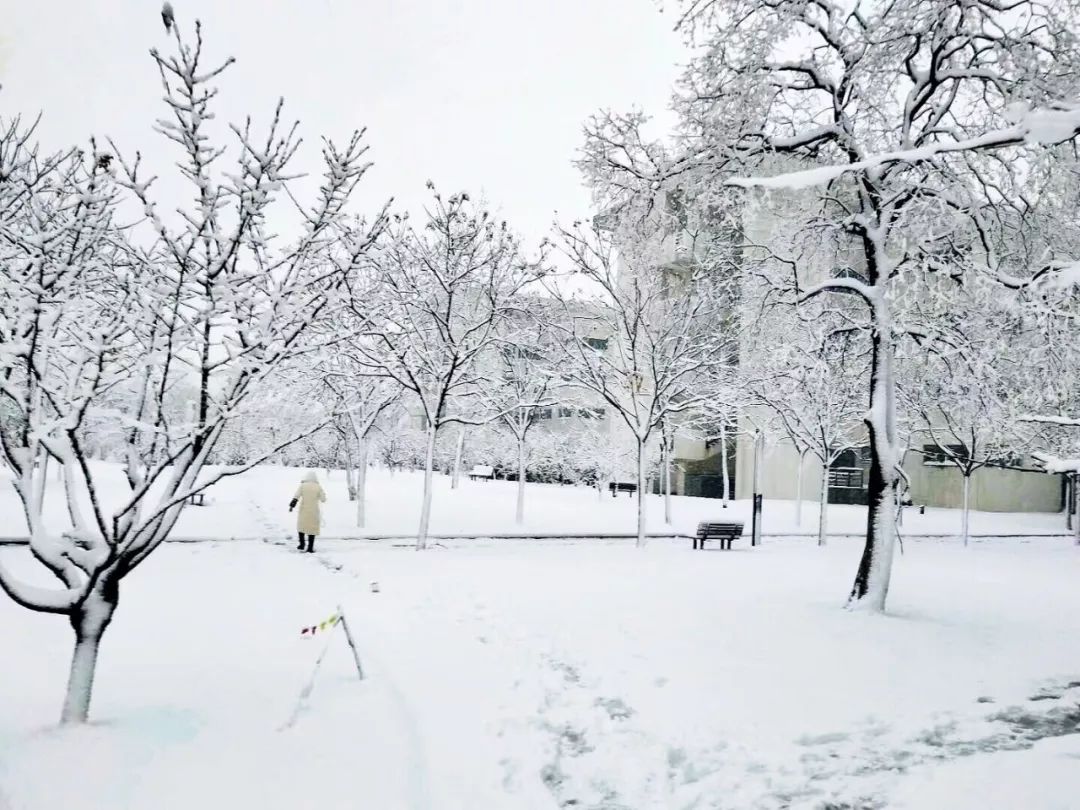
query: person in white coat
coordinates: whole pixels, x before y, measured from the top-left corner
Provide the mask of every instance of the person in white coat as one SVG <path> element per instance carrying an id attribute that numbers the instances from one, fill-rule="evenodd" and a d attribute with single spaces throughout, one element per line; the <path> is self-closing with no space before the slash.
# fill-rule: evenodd
<path id="1" fill-rule="evenodd" d="M 326 495 L 320 484 L 314 471 L 310 471 L 305 476 L 289 505 L 290 512 L 299 505 L 297 516 L 297 528 L 299 539 L 298 550 L 314 553 L 314 541 L 321 528 L 321 504 L 326 501 Z"/>

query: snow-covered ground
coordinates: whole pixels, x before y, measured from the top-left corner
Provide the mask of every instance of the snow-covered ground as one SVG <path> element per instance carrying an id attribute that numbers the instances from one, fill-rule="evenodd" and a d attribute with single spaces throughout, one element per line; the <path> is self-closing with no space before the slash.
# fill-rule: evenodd
<path id="1" fill-rule="evenodd" d="M 514 521 L 516 482 L 461 480 L 457 490 L 451 489 L 449 476 L 435 476 L 432 524 L 433 533 L 510 533 L 524 531 L 552 533 L 635 533 L 637 500 L 624 494 L 614 498 L 585 487 L 531 484 L 527 486 L 526 521 L 520 528 Z M 295 469 L 263 468 L 238 479 L 225 479 L 209 491 L 205 513 L 193 509 L 184 514 L 176 534 L 194 536 L 243 537 L 261 534 L 252 528 L 252 507 L 265 525 L 291 534 L 293 521 L 286 508 L 301 475 Z M 357 530 L 354 505 L 348 502 L 343 472 L 320 474 L 328 492 L 324 535 L 346 537 L 362 534 L 408 534 L 416 531 L 422 473 L 373 470 L 369 473 L 366 529 Z M 672 525 L 664 523 L 663 497 L 649 495 L 647 508 L 649 532 L 692 532 L 700 520 L 735 519 L 750 523 L 750 501 L 734 501 L 726 510 L 717 499 L 674 497 Z M 1066 532 L 1063 515 L 1038 513 L 975 513 L 971 513 L 973 534 L 1037 534 Z M 763 530 L 768 533 L 816 533 L 817 503 L 804 502 L 801 525 L 797 525 L 794 501 L 765 501 Z M 960 533 L 960 511 L 929 508 L 924 515 L 909 507 L 904 515 L 904 533 Z M 866 507 L 829 505 L 829 530 L 834 533 L 865 533 Z"/>
<path id="2" fill-rule="evenodd" d="M 657 540 L 641 551 L 626 543 L 455 541 L 421 554 L 388 544 L 327 541 L 318 555 L 299 555 L 285 542 L 224 542 L 165 546 L 123 584 L 121 608 L 105 639 L 90 727 L 56 730 L 71 633 L 61 619 L 29 613 L 0 598 L 0 634 L 6 654 L 0 705 L 0 808 L 7 810 L 127 810 L 137 808 L 350 808 L 460 810 L 564 807 L 647 810 L 675 808 L 1075 808 L 1080 789 L 1080 551 L 1065 539 L 983 540 L 966 549 L 951 541 L 910 539 L 896 564 L 888 616 L 872 616 L 841 609 L 861 549 L 858 540 L 836 538 L 823 550 L 804 540 L 774 540 L 755 550 L 692 552 L 686 542 Z M 295 471 L 263 470 L 213 491 L 214 505 L 190 511 L 184 533 L 227 537 L 286 531 Z M 534 527 L 629 526 L 630 502 L 560 487 L 529 487 Z M 497 484 L 467 484 L 453 497 L 440 481 L 435 527 L 488 531 L 512 521 L 512 485 L 496 500 Z M 331 615 L 340 602 L 358 639 L 368 679 L 360 683 L 339 630 L 325 638 L 332 644 L 305 710 L 285 729 L 324 640 L 301 638 L 299 629 Z M 374 477 L 371 525 L 408 529 L 417 513 L 408 476 Z M 332 477 L 329 528 L 349 529 L 349 508 Z M 687 525 L 718 504 L 678 499 L 676 518 Z M 0 550 L 20 568 L 31 564 L 25 549 Z"/>
<path id="3" fill-rule="evenodd" d="M 624 494 L 615 498 L 584 487 L 531 484 L 527 487 L 526 522 L 518 527 L 514 521 L 516 483 L 503 481 L 485 482 L 461 481 L 458 490 L 451 489 L 449 476 L 435 475 L 432 527 L 433 534 L 477 533 L 504 534 L 519 532 L 568 533 L 634 533 L 636 522 L 636 500 Z M 185 538 L 244 538 L 291 535 L 296 520 L 286 509 L 302 474 L 297 470 L 266 466 L 219 482 L 207 491 L 207 506 L 190 508 L 182 515 L 174 535 Z M 366 527 L 357 530 L 354 505 L 348 502 L 343 472 L 319 473 L 328 492 L 323 535 L 334 537 L 416 533 L 422 474 L 374 469 L 369 474 Z M 648 531 L 690 533 L 700 520 L 734 519 L 750 522 L 750 501 L 735 501 L 726 509 L 715 499 L 674 497 L 672 525 L 665 525 L 662 496 L 648 496 Z M 971 513 L 972 534 L 1017 534 L 1030 536 L 1066 533 L 1064 516 L 1054 513 Z M 818 505 L 804 501 L 801 524 L 796 524 L 796 507 L 793 501 L 765 500 L 763 525 L 765 534 L 816 534 Z M 930 508 L 922 515 L 908 507 L 903 516 L 903 534 L 960 534 L 960 511 Z M 832 534 L 865 533 L 866 507 L 829 505 L 829 529 Z M 0 514 L 6 515 L 0 537 L 22 535 L 26 530 L 13 490 L 4 482 L 0 482 Z M 49 495 L 54 527 L 65 526 L 62 493 L 59 487 Z M 120 469 L 105 467 L 104 475 L 116 478 L 116 493 L 123 490 Z"/>

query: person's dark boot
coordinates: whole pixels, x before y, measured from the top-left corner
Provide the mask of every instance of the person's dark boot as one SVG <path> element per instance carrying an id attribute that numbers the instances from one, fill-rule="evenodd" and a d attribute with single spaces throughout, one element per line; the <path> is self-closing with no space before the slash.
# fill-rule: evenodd
<path id="1" fill-rule="evenodd" d="M 303 535 L 301 535 L 299 540 L 298 549 L 298 550 L 303 551 L 305 550 L 305 547 Z"/>
<path id="2" fill-rule="evenodd" d="M 306 549 L 307 553 L 314 553 L 314 539 L 313 537 L 308 540 L 307 548 Z"/>

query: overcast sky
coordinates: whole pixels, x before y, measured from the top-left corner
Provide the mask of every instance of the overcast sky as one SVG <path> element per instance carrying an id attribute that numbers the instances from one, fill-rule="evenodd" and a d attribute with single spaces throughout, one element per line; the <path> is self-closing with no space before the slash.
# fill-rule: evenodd
<path id="1" fill-rule="evenodd" d="M 598 108 L 628 109 L 635 104 L 666 118 L 669 94 L 685 50 L 652 0 L 173 0 L 179 22 L 188 27 L 196 17 L 203 21 L 208 53 L 216 60 L 232 54 L 238 61 L 221 80 L 221 117 L 231 121 L 250 113 L 263 122 L 282 94 L 293 117 L 299 118 L 309 147 L 323 134 L 343 138 L 355 127 L 366 126 L 374 167 L 363 189 L 365 206 L 392 195 L 410 208 L 422 200 L 428 177 L 446 192 L 462 189 L 484 195 L 532 243 L 545 233 L 557 209 L 566 221 L 587 212 L 588 195 L 571 163 L 581 142 L 581 122 Z M 170 148 L 151 132 L 152 120 L 162 114 L 160 86 L 147 49 L 168 47 L 157 0 L 0 0 L 0 114 L 44 112 L 41 136 L 52 147 L 84 140 L 91 134 L 110 134 L 128 151 L 140 148 L 160 165 Z M 311 168 L 312 153 L 304 152 L 301 166 Z"/>

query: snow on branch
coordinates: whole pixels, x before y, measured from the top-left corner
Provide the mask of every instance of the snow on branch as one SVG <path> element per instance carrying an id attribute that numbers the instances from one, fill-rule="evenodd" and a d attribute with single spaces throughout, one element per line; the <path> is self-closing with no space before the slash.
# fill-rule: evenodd
<path id="1" fill-rule="evenodd" d="M 947 154 L 993 150 L 1024 144 L 1054 145 L 1074 139 L 1080 134 L 1080 103 L 1064 103 L 1057 107 L 1031 110 L 1015 109 L 1020 121 L 1013 126 L 988 132 L 978 136 L 951 141 L 935 141 L 922 146 L 880 153 L 861 160 L 784 173 L 769 177 L 737 177 L 727 180 L 728 185 L 746 188 L 785 189 L 793 190 L 825 185 L 848 174 L 869 172 L 899 163 L 916 165 Z"/>
<path id="2" fill-rule="evenodd" d="M 1074 458 L 1062 458 L 1049 454 L 1041 452 L 1033 452 L 1031 455 L 1043 468 L 1048 473 L 1056 473 L 1060 474 L 1071 473 L 1080 473 L 1080 459 Z"/>
<path id="3" fill-rule="evenodd" d="M 1067 427 L 1080 427 L 1080 419 L 1071 417 L 1066 417 L 1054 415 L 1046 415 L 1024 414 L 1019 417 L 1019 421 Z"/>

